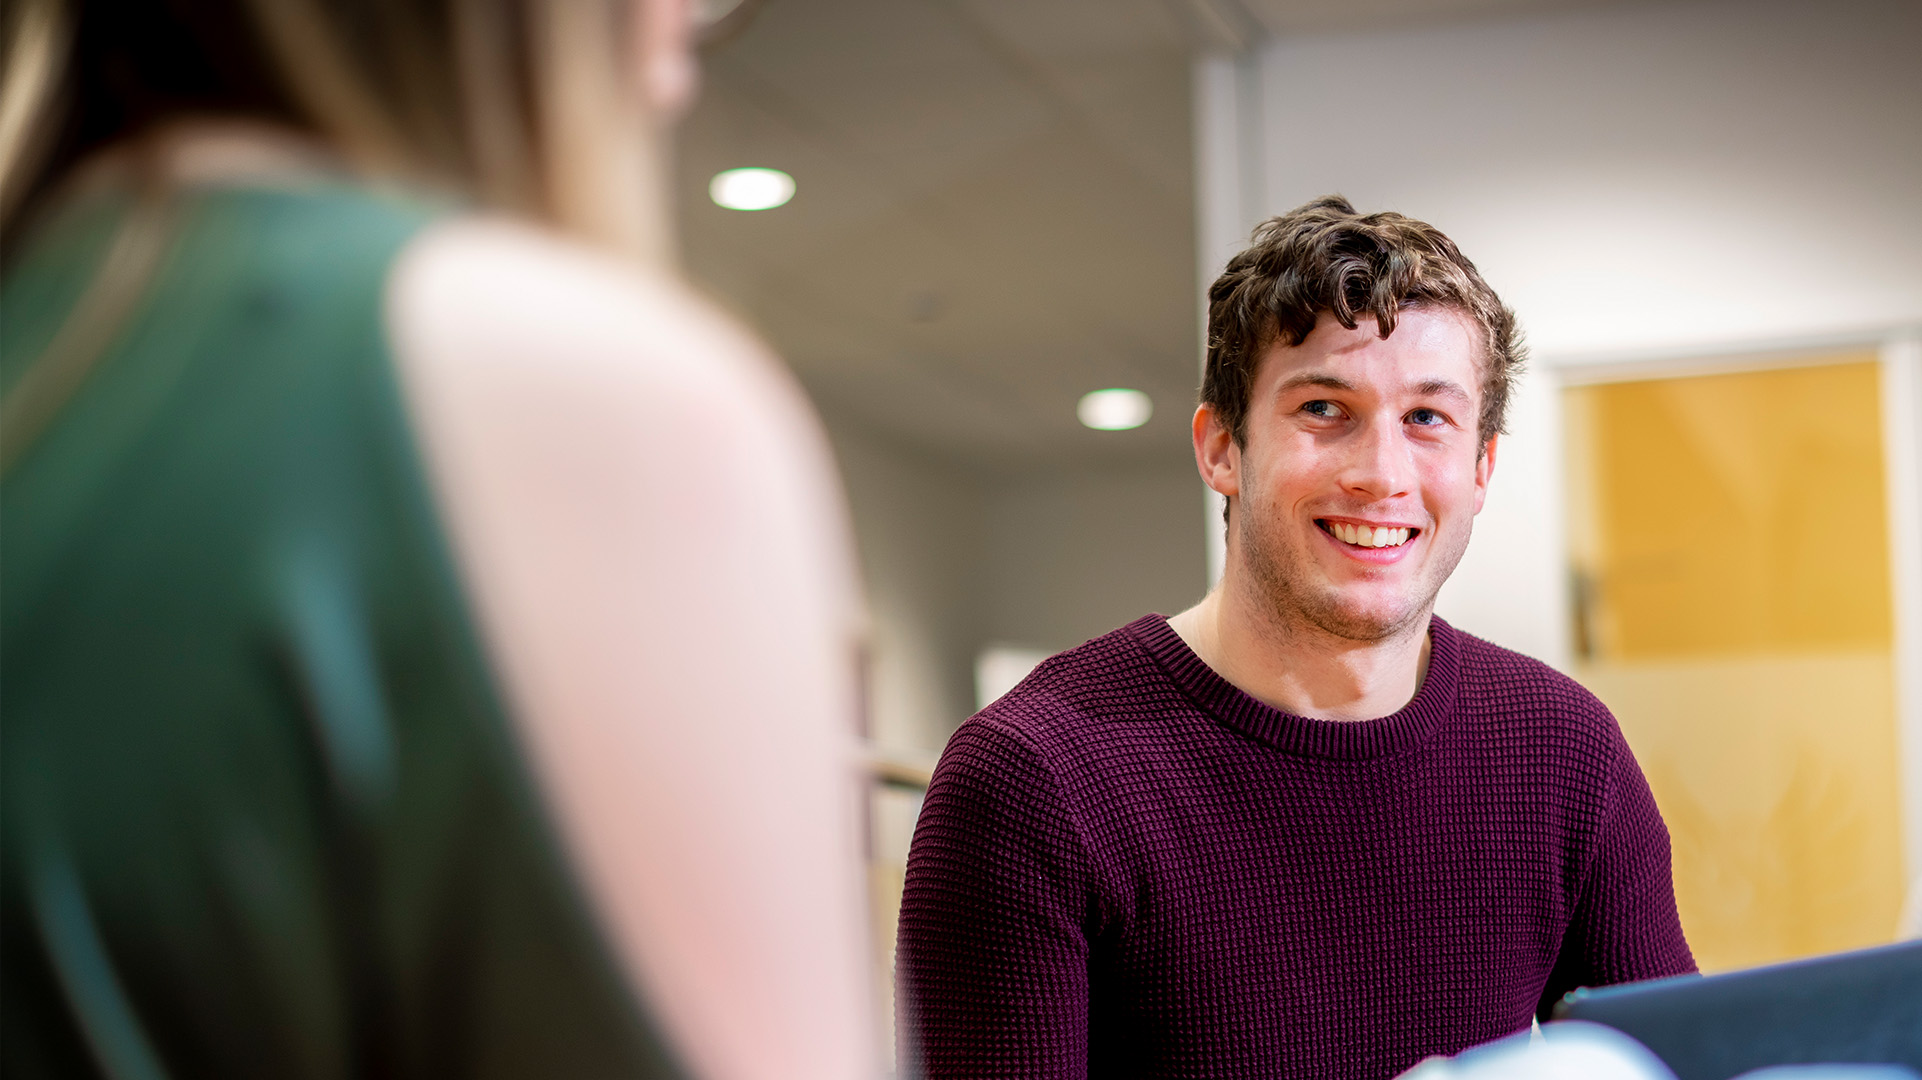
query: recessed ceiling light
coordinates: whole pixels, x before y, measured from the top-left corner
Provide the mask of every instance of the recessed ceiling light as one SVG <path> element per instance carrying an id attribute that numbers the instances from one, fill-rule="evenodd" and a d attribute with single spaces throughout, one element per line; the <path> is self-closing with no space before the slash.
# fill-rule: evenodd
<path id="1" fill-rule="evenodd" d="M 1153 410 L 1151 401 L 1146 394 L 1138 390 L 1123 388 L 1110 388 L 1090 392 L 1081 398 L 1077 407 L 1077 416 L 1085 426 L 1099 430 L 1125 430 L 1139 427 L 1149 419 Z"/>
<path id="2" fill-rule="evenodd" d="M 780 170 L 758 167 L 728 169 L 715 175 L 709 185 L 710 196 L 715 203 L 726 208 L 745 211 L 765 210 L 781 206 L 793 198 L 796 188 L 793 178 Z"/>

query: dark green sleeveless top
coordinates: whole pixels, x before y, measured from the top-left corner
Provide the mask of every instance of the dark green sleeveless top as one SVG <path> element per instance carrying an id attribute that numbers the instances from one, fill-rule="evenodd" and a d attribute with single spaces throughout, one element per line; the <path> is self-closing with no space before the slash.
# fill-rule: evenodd
<path id="1" fill-rule="evenodd" d="M 7 1076 L 220 1077 L 472 1076 L 651 1077 L 676 1073 L 605 950 L 543 813 L 489 680 L 426 488 L 382 328 L 382 287 L 397 251 L 432 215 L 426 206 L 321 182 L 298 190 L 230 188 L 176 192 L 162 221 L 166 240 L 124 321 L 76 330 L 69 319 L 129 216 L 125 198 L 74 204 L 27 239 L 0 290 L 0 394 L 10 399 L 57 335 L 94 332 L 106 345 L 0 483 L 0 829 L 0 1061 Z"/>

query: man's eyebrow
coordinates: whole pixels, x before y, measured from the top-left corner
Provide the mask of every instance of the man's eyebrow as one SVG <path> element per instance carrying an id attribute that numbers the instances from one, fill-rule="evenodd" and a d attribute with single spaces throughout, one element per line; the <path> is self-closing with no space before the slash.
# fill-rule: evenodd
<path id="1" fill-rule="evenodd" d="M 1416 395 L 1424 397 L 1438 396 L 1454 398 L 1464 404 L 1473 404 L 1473 396 L 1459 384 L 1447 379 L 1429 379 L 1416 384 L 1413 389 Z"/>
<path id="2" fill-rule="evenodd" d="M 1311 386 L 1340 391 L 1353 392 L 1358 388 L 1353 384 L 1332 374 L 1317 372 L 1304 372 L 1287 377 L 1277 388 L 1277 393 L 1285 393 L 1304 386 Z"/>

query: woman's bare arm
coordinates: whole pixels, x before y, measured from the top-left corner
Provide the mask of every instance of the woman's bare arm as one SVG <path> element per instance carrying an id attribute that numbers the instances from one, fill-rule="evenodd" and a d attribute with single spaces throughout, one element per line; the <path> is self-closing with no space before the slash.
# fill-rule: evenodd
<path id="1" fill-rule="evenodd" d="M 522 226 L 473 220 L 440 226 L 409 246 L 389 283 L 389 323 L 409 409 L 479 626 L 549 803 L 621 959 L 699 1074 L 719 1080 L 868 1077 L 874 1048 L 861 884 L 855 718 L 858 599 L 843 505 L 824 438 L 794 383 L 755 342 L 670 279 L 632 268 Z"/>

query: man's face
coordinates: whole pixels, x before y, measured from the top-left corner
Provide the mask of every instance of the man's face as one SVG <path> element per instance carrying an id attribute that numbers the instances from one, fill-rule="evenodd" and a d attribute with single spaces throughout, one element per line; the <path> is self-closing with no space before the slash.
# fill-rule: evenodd
<path id="1" fill-rule="evenodd" d="M 1380 641 L 1426 616 L 1438 591 L 1464 553 L 1494 462 L 1494 440 L 1481 447 L 1477 431 L 1480 403 L 1479 332 L 1466 315 L 1447 309 L 1410 309 L 1385 341 L 1369 319 L 1352 331 L 1325 314 L 1300 346 L 1270 345 L 1256 373 L 1242 447 L 1225 446 L 1235 496 L 1231 558 L 1257 603 L 1288 624 L 1307 623 L 1344 639 Z"/>

